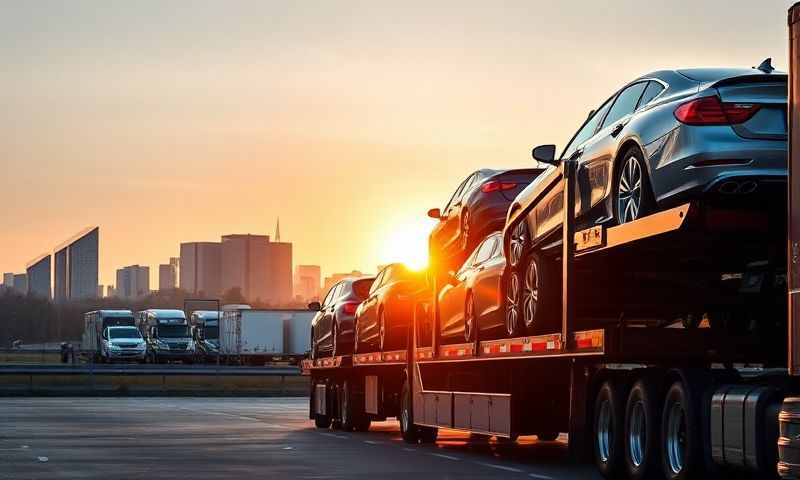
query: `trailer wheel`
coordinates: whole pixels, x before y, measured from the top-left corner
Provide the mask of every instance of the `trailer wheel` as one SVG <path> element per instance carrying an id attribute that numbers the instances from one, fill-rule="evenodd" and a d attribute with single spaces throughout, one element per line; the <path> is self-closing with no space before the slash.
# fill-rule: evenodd
<path id="1" fill-rule="evenodd" d="M 667 392 L 662 413 L 661 435 L 662 464 L 665 477 L 669 480 L 681 480 L 700 476 L 702 454 L 700 424 L 697 417 L 696 406 L 688 388 L 683 381 L 679 380 L 672 384 Z"/>
<path id="2" fill-rule="evenodd" d="M 323 415 L 314 413 L 314 422 L 316 427 L 322 429 L 328 429 L 331 424 L 331 417 L 328 415 Z M 311 404 L 314 405 L 316 404 L 316 383 L 312 383 L 312 400 Z M 330 401 L 329 403 L 326 398 L 326 402 L 330 407 Z M 329 411 L 329 408 L 326 408 L 326 411 Z"/>
<path id="3" fill-rule="evenodd" d="M 369 430 L 371 421 L 363 409 L 359 408 L 351 384 L 348 380 L 344 380 L 339 390 L 339 399 L 340 417 L 339 424 L 341 429 L 345 431 L 358 431 L 363 432 Z"/>
<path id="4" fill-rule="evenodd" d="M 401 435 L 404 441 L 408 443 L 430 443 L 435 442 L 438 432 L 438 428 L 418 426 L 414 424 L 412 402 L 410 386 L 407 377 L 403 385 L 401 397 L 400 422 Z"/>
<path id="5" fill-rule="evenodd" d="M 646 377 L 636 382 L 633 386 L 629 394 L 625 410 L 625 433 L 624 438 L 625 464 L 628 476 L 632 480 L 641 480 L 650 477 L 652 471 L 658 467 L 660 420 L 660 400 L 658 390 L 654 381 Z"/>
<path id="6" fill-rule="evenodd" d="M 623 400 L 618 388 L 609 381 L 605 381 L 598 391 L 594 406 L 593 437 L 595 464 L 602 475 L 607 478 L 616 478 L 620 476 L 620 468 L 622 464 L 623 451 Z"/>

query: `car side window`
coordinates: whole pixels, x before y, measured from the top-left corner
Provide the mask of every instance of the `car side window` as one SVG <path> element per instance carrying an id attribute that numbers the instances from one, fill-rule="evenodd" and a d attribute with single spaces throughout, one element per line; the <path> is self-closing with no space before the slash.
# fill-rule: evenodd
<path id="1" fill-rule="evenodd" d="M 567 159 L 581 146 L 596 133 L 598 126 L 610 108 L 613 100 L 613 96 L 603 104 L 584 124 L 575 135 L 563 152 L 561 158 L 563 159 Z"/>
<path id="2" fill-rule="evenodd" d="M 461 195 L 460 199 L 462 199 L 471 191 L 478 181 L 479 179 L 479 174 L 475 172 L 470 178 L 468 182 L 465 186 L 461 193 Z"/>
<path id="3" fill-rule="evenodd" d="M 322 304 L 322 306 L 326 307 L 330 305 L 331 304 L 334 297 L 335 292 L 339 285 L 338 283 L 331 287 Z"/>
<path id="4" fill-rule="evenodd" d="M 620 92 L 602 124 L 601 129 L 613 124 L 627 115 L 633 113 L 647 85 L 647 82 L 639 82 L 629 86 Z"/>
<path id="5" fill-rule="evenodd" d="M 502 236 L 498 235 L 497 235 L 496 247 L 492 255 L 492 258 L 502 258 L 504 254 L 503 249 L 503 243 Z"/>
<path id="6" fill-rule="evenodd" d="M 476 255 L 474 260 L 473 265 L 478 265 L 483 263 L 489 259 L 494 251 L 497 240 L 496 236 L 492 236 L 483 241 Z"/>
<path id="7" fill-rule="evenodd" d="M 637 110 L 644 107 L 649 103 L 665 89 L 663 85 L 656 81 L 649 81 L 641 97 L 637 106 Z"/>
<path id="8" fill-rule="evenodd" d="M 450 199 L 445 207 L 442 211 L 443 214 L 446 214 L 450 207 L 454 204 L 461 198 L 460 196 L 465 186 L 471 179 L 472 175 L 468 176 L 458 187 Z"/>

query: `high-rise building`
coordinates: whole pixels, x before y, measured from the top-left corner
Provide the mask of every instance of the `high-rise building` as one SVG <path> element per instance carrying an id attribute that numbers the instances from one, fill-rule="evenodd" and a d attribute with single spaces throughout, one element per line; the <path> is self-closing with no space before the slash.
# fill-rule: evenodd
<path id="1" fill-rule="evenodd" d="M 323 287 L 320 293 L 320 297 L 323 298 L 328 292 L 332 286 L 342 280 L 349 278 L 358 278 L 366 275 L 359 270 L 354 270 L 349 273 L 335 273 L 330 276 L 325 277 Z"/>
<path id="2" fill-rule="evenodd" d="M 3 274 L 3 286 L 4 286 L 8 288 L 13 288 L 13 284 L 14 274 L 10 272 L 8 272 Z"/>
<path id="3" fill-rule="evenodd" d="M 321 277 L 321 268 L 317 265 L 298 265 L 295 267 L 294 280 L 294 294 L 304 301 L 319 300 Z"/>
<path id="4" fill-rule="evenodd" d="M 104 285 L 98 285 L 97 294 L 97 298 L 103 298 L 105 295 L 105 289 Z"/>
<path id="5" fill-rule="evenodd" d="M 194 295 L 210 297 L 218 296 L 221 292 L 221 243 L 211 242 L 189 242 L 180 244 L 180 264 L 179 269 L 180 285 L 182 289 Z"/>
<path id="6" fill-rule="evenodd" d="M 289 303 L 293 299 L 292 272 L 292 244 L 288 242 L 270 242 L 267 246 L 267 274 L 268 278 L 267 285 L 267 295 L 264 300 L 268 303 L 275 305 L 279 305 Z"/>
<path id="7" fill-rule="evenodd" d="M 222 294 L 234 288 L 238 288 L 245 299 L 252 302 L 266 301 L 270 296 L 269 271 L 268 266 L 270 262 L 269 253 L 270 240 L 268 235 L 235 234 L 222 236 L 221 256 Z"/>
<path id="8" fill-rule="evenodd" d="M 150 294 L 149 281 L 149 266 L 132 265 L 117 270 L 116 275 L 116 283 L 117 295 L 122 298 L 137 298 Z"/>
<path id="9" fill-rule="evenodd" d="M 107 287 L 106 296 L 110 298 L 112 298 L 116 296 L 116 290 L 114 286 L 112 285 L 108 285 Z"/>
<path id="10" fill-rule="evenodd" d="M 177 288 L 178 274 L 177 262 L 173 263 L 174 258 L 172 258 L 168 264 L 159 264 L 159 291 L 165 291 Z"/>
<path id="11" fill-rule="evenodd" d="M 28 278 L 26 273 L 22 273 L 20 274 L 15 274 L 13 283 L 14 287 L 13 287 L 16 292 L 23 294 L 28 294 Z"/>
<path id="12" fill-rule="evenodd" d="M 95 297 L 97 293 L 99 262 L 99 227 L 91 227 L 82 231 L 71 239 L 55 249 L 54 260 L 54 298 L 59 301 Z"/>
<path id="13" fill-rule="evenodd" d="M 34 259 L 27 264 L 26 272 L 28 281 L 27 292 L 33 295 L 49 299 L 51 298 L 51 254 L 44 254 Z"/>

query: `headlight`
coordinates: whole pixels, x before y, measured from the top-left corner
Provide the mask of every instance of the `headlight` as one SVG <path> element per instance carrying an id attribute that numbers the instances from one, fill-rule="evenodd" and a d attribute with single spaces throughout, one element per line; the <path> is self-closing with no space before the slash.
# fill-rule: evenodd
<path id="1" fill-rule="evenodd" d="M 121 348 L 121 347 L 115 344 L 109 344 L 109 349 L 112 350 L 120 350 Z"/>

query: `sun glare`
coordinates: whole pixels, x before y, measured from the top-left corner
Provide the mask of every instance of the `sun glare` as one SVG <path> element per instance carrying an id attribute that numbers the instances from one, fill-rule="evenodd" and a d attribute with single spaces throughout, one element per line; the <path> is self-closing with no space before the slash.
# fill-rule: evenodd
<path id="1" fill-rule="evenodd" d="M 434 224 L 431 220 L 424 217 L 420 219 L 407 219 L 393 224 L 393 228 L 387 232 L 381 242 L 379 257 L 382 264 L 399 262 L 415 270 L 422 270 L 428 266 L 428 236 Z"/>

